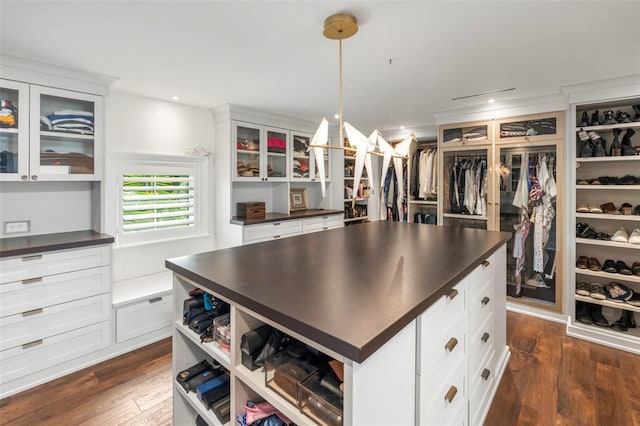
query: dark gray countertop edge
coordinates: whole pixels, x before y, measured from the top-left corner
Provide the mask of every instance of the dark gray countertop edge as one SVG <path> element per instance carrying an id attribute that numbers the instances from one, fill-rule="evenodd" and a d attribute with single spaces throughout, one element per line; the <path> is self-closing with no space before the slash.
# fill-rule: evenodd
<path id="1" fill-rule="evenodd" d="M 364 361 L 428 308 L 437 300 L 445 294 L 511 238 L 510 234 L 504 233 L 503 238 L 488 250 L 478 254 L 476 259 L 463 268 L 451 279 L 446 282 L 436 291 L 384 330 L 379 333 L 362 347 L 357 347 L 309 325 L 274 310 L 256 301 L 241 295 L 220 284 L 207 279 L 168 260 L 165 261 L 165 267 L 199 284 L 233 303 L 252 311 L 317 343 L 356 362 L 360 363 Z"/>
<path id="2" fill-rule="evenodd" d="M 266 213 L 265 218 L 257 219 L 249 219 L 235 216 L 231 218 L 230 223 L 244 226 L 283 221 L 304 219 L 305 218 L 318 217 L 322 216 L 343 214 L 345 213 L 341 210 L 310 209 L 302 211 L 292 212 L 290 214 L 273 212 Z"/>
<path id="3" fill-rule="evenodd" d="M 51 251 L 69 249 L 85 247 L 97 245 L 109 244 L 114 242 L 114 237 L 90 230 L 59 233 L 45 234 L 21 237 L 7 238 L 0 239 L 0 258 L 16 256 L 22 256 Z"/>

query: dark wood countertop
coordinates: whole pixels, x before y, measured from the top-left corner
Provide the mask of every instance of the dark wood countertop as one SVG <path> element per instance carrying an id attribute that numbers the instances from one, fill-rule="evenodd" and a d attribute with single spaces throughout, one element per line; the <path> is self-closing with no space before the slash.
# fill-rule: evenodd
<path id="1" fill-rule="evenodd" d="M 168 268 L 240 306 L 255 312 L 356 362 L 362 362 L 455 285 L 510 238 L 509 233 L 454 227 L 378 221 L 359 225 L 166 260 Z"/>
<path id="2" fill-rule="evenodd" d="M 114 238 L 109 235 L 100 233 L 90 230 L 59 233 L 0 239 L 0 257 L 21 256 L 50 251 L 77 248 L 112 243 L 114 242 Z"/>
<path id="3" fill-rule="evenodd" d="M 270 212 L 265 214 L 265 218 L 257 219 L 248 219 L 235 216 L 231 218 L 231 223 L 239 225 L 251 225 L 289 220 L 303 219 L 307 218 L 339 214 L 340 216 L 345 213 L 341 210 L 315 209 L 307 209 L 309 210 L 295 211 L 289 214 L 285 213 Z"/>

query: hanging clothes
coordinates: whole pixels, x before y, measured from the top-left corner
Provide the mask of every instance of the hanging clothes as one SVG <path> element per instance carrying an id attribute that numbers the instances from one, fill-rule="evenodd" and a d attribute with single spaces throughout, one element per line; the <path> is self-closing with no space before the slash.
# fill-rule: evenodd
<path id="1" fill-rule="evenodd" d="M 522 291 L 521 284 L 521 277 L 525 267 L 525 244 L 529 231 L 530 224 L 528 212 L 529 202 L 529 197 L 528 174 L 521 171 L 516 191 L 513 198 L 512 205 L 518 208 L 520 212 L 520 221 L 519 225 L 514 226 L 516 233 L 514 240 L 513 254 L 512 255 L 516 260 L 515 274 L 514 281 L 516 285 L 515 295 L 520 296 Z"/>

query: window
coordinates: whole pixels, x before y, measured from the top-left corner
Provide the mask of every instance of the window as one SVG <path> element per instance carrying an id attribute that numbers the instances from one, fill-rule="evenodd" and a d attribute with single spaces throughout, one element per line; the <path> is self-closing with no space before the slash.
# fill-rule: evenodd
<path id="1" fill-rule="evenodd" d="M 118 189 L 119 204 L 117 245 L 146 243 L 201 235 L 207 227 L 203 222 L 203 208 L 206 204 L 202 198 L 204 180 L 201 176 L 204 162 L 198 157 L 177 158 L 172 161 L 158 161 L 156 155 L 153 161 L 137 160 L 128 160 L 120 161 L 118 175 L 119 182 Z"/>

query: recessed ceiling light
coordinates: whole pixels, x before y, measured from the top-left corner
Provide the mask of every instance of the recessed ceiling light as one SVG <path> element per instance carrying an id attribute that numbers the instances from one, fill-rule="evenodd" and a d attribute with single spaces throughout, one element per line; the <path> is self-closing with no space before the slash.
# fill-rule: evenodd
<path id="1" fill-rule="evenodd" d="M 495 99 L 492 98 L 488 100 L 488 103 L 491 104 L 495 103 Z"/>
<path id="2" fill-rule="evenodd" d="M 175 101 L 177 101 L 181 98 L 180 97 L 176 95 L 172 95 L 174 96 L 171 96 L 171 99 Z"/>
<path id="3" fill-rule="evenodd" d="M 400 129 L 403 130 L 405 129 L 405 126 L 401 125 L 403 126 L 400 126 Z"/>
<path id="4" fill-rule="evenodd" d="M 339 119 L 340 115 L 339 114 L 335 114 L 334 117 L 335 119 Z"/>

